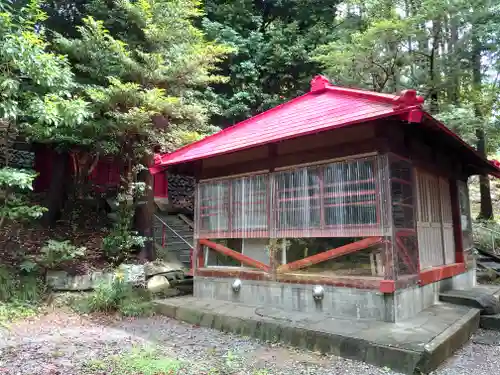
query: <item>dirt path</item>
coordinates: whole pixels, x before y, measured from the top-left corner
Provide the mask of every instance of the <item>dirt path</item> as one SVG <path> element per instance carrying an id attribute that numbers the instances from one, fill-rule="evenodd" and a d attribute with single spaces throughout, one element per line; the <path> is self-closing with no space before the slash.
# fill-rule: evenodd
<path id="1" fill-rule="evenodd" d="M 228 354 L 231 358 L 230 375 L 313 375 L 340 374 L 365 375 L 395 374 L 389 370 L 377 368 L 362 363 L 329 356 L 262 343 L 253 339 L 236 336 L 185 324 L 163 317 L 124 320 L 107 317 L 83 318 L 70 313 L 58 311 L 35 319 L 27 320 L 0 331 L 0 374 L 25 375 L 84 375 L 91 374 L 82 367 L 90 358 L 101 359 L 108 356 L 126 352 L 137 346 L 158 347 L 165 356 L 179 360 L 186 364 L 182 374 L 191 375 L 218 374 L 214 369 L 220 369 L 222 364 L 227 362 Z M 489 375 L 500 371 L 500 334 L 481 331 L 474 336 L 473 340 L 443 366 L 435 375 Z"/>

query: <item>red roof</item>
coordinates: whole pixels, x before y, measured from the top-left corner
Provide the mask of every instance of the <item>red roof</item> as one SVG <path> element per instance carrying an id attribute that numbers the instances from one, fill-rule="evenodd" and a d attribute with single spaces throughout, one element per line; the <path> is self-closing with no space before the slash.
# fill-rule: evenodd
<path id="1" fill-rule="evenodd" d="M 416 95 L 415 90 L 407 90 L 398 95 L 385 94 L 361 90 L 332 86 L 324 76 L 316 76 L 311 83 L 311 89 L 308 93 L 205 138 L 184 147 L 172 153 L 158 156 L 155 161 L 155 166 L 150 169 L 153 174 L 169 166 L 207 158 L 275 142 L 364 122 L 397 114 L 410 112 L 416 109 L 420 110 L 424 99 Z"/>

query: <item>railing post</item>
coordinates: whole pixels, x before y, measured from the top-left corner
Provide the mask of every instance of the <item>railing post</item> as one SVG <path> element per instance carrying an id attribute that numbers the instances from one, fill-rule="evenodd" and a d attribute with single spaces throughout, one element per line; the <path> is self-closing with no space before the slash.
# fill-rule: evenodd
<path id="1" fill-rule="evenodd" d="M 490 232 L 492 243 L 492 251 L 495 255 L 496 252 L 495 251 L 495 237 L 493 232 Z"/>
<path id="2" fill-rule="evenodd" d="M 165 224 L 162 223 L 162 247 L 165 247 L 166 237 L 166 228 Z"/>

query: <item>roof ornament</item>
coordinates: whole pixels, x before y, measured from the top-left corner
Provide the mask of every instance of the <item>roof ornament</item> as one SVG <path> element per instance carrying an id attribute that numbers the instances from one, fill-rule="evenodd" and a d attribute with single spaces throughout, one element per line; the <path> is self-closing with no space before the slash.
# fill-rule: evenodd
<path id="1" fill-rule="evenodd" d="M 320 91 L 331 85 L 329 81 L 325 76 L 321 75 L 316 75 L 311 81 L 310 86 L 310 90 L 311 92 L 315 92 Z"/>
<path id="2" fill-rule="evenodd" d="M 420 96 L 417 95 L 416 90 L 411 89 L 409 90 L 405 90 L 401 92 L 401 94 L 394 99 L 394 104 L 395 108 L 403 108 L 412 106 L 416 106 L 421 104 L 424 102 L 424 98 Z"/>

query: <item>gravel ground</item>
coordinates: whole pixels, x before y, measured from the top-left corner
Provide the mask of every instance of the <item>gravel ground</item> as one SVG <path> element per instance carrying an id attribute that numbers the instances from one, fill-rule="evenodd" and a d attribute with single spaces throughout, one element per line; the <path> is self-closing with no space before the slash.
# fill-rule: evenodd
<path id="1" fill-rule="evenodd" d="M 35 319 L 27 320 L 0 331 L 0 374 L 25 375 L 85 375 L 90 374 L 82 370 L 82 364 L 92 358 L 99 358 L 124 352 L 141 344 L 158 348 L 168 357 L 179 359 L 187 364 L 184 375 L 202 375 L 226 362 L 228 352 L 233 360 L 231 375 L 299 375 L 304 374 L 313 375 L 362 375 L 397 374 L 389 370 L 378 368 L 359 362 L 263 343 L 253 339 L 240 337 L 182 323 L 163 317 L 125 320 L 102 317 L 83 318 L 67 312 L 57 311 Z M 471 341 L 433 375 L 491 375 L 500 371 L 500 334 L 487 331 L 478 331 Z"/>

